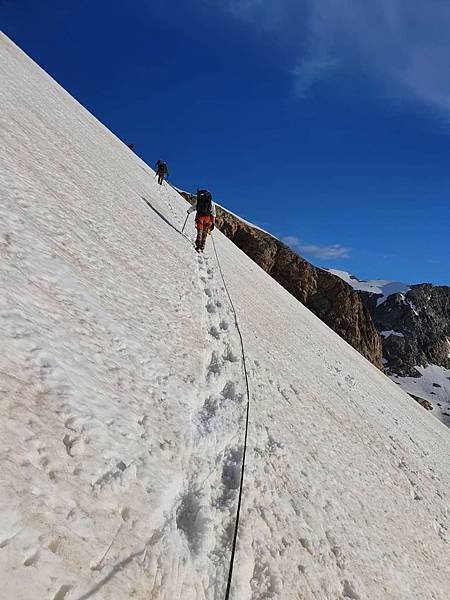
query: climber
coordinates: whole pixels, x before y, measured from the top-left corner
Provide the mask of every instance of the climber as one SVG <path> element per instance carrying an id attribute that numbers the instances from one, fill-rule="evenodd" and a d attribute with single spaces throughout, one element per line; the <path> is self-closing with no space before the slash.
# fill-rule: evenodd
<path id="1" fill-rule="evenodd" d="M 167 165 L 164 161 L 158 160 L 156 163 L 156 174 L 158 177 L 158 182 L 161 186 L 164 180 L 164 179 L 169 177 L 169 173 L 168 170 Z"/>
<path id="2" fill-rule="evenodd" d="M 207 190 L 198 190 L 194 204 L 187 210 L 188 216 L 191 212 L 196 211 L 196 216 L 195 220 L 197 231 L 197 236 L 195 246 L 196 252 L 203 252 L 208 234 L 210 234 L 214 228 L 214 223 L 216 215 L 216 210 L 211 193 Z"/>

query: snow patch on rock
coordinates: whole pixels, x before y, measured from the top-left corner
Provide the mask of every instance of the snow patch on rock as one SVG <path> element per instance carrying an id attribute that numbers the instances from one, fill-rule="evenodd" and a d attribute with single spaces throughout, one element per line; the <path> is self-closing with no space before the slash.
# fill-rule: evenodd
<path id="1" fill-rule="evenodd" d="M 422 398 L 429 401 L 433 406 L 433 414 L 441 421 L 448 426 L 450 426 L 450 370 L 437 365 L 429 365 L 425 367 L 419 366 L 415 367 L 420 375 L 419 377 L 401 377 L 394 375 L 390 378 L 395 382 L 399 384 L 404 391 Z"/>
<path id="2" fill-rule="evenodd" d="M 353 289 L 373 293 L 381 296 L 377 300 L 377 305 L 381 304 L 391 295 L 397 293 L 405 293 L 411 289 L 409 286 L 403 283 L 389 280 L 361 280 L 345 271 L 334 269 L 326 269 L 326 270 L 347 282 Z"/>

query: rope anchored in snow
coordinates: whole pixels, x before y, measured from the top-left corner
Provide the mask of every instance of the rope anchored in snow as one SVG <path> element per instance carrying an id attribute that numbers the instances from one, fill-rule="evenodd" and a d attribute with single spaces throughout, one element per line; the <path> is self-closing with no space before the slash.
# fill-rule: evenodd
<path id="1" fill-rule="evenodd" d="M 241 507 L 242 503 L 245 463 L 247 446 L 249 419 L 250 395 L 248 374 L 247 369 L 245 351 L 243 339 L 238 320 L 236 310 L 226 283 L 213 236 L 211 237 L 218 267 L 233 313 L 236 327 L 239 335 L 241 346 L 243 365 L 243 370 L 245 378 L 247 398 L 244 439 L 240 482 L 239 489 L 238 501 L 232 545 L 225 600 L 229 600 L 230 596 L 232 579 L 236 550 Z"/>

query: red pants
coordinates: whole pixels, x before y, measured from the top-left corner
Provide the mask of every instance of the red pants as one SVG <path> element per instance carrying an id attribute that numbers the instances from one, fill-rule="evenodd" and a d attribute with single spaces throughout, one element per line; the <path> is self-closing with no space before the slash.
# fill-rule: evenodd
<path id="1" fill-rule="evenodd" d="M 214 217 L 207 215 L 209 216 L 197 216 L 195 222 L 196 222 L 197 232 L 196 247 L 203 250 L 206 242 L 207 236 L 210 231 L 214 221 Z"/>

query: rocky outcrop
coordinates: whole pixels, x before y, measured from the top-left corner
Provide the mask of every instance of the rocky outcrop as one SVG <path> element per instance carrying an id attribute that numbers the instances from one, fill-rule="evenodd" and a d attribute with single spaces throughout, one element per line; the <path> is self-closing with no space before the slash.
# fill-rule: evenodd
<path id="1" fill-rule="evenodd" d="M 431 411 L 433 410 L 433 406 L 431 402 L 425 399 L 410 393 L 409 392 L 409 396 L 410 396 L 425 409 Z"/>
<path id="2" fill-rule="evenodd" d="M 255 227 L 248 224 L 217 206 L 216 226 L 255 262 L 296 298 L 306 306 L 324 322 L 376 366 L 382 369 L 382 356 L 381 341 L 368 311 L 358 294 L 346 283 L 336 276 L 314 266 L 302 258 L 282 242 Z M 189 194 L 181 193 L 189 201 L 193 200 Z"/>
<path id="3" fill-rule="evenodd" d="M 408 292 L 393 294 L 377 306 L 378 295 L 365 292 L 359 292 L 371 315 L 377 329 L 383 336 L 383 354 L 385 366 L 388 373 L 415 377 L 420 376 L 415 367 L 431 364 L 438 365 L 450 370 L 450 287 L 427 284 L 412 285 Z"/>

